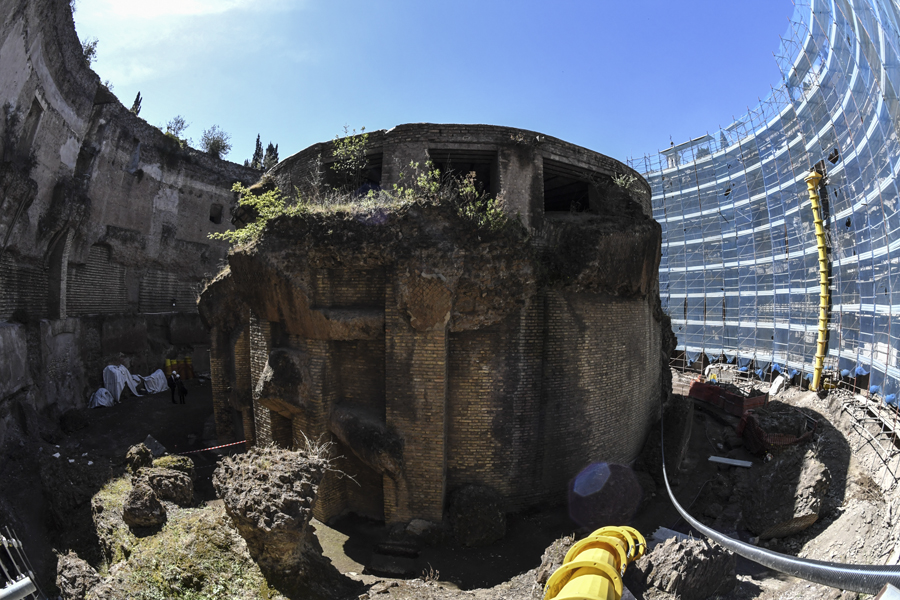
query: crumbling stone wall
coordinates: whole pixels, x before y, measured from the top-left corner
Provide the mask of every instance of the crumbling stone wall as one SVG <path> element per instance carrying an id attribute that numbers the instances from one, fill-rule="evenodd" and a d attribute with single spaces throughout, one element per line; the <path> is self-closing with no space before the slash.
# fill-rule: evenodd
<path id="1" fill-rule="evenodd" d="M 0 395 L 0 421 L 8 417 L 3 405 L 13 396 L 23 397 L 35 406 L 61 410 L 84 405 L 90 392 L 100 385 L 103 365 L 120 360 L 141 373 L 160 367 L 168 349 L 195 350 L 195 365 L 203 366 L 210 339 L 196 312 L 197 289 L 205 276 L 215 273 L 228 245 L 207 239 L 209 232 L 226 230 L 229 224 L 210 221 L 212 205 L 231 206 L 234 181 L 253 183 L 259 173 L 182 146 L 127 110 L 104 86 L 85 63 L 67 0 L 0 0 L 0 220 L 0 322 L 18 342 L 0 347 L 0 363 L 17 366 Z"/>
<path id="2" fill-rule="evenodd" d="M 612 159 L 536 133 L 495 126 L 404 125 L 370 135 L 368 150 L 384 188 L 399 179 L 399 165 L 456 150 L 463 159 L 495 161 L 482 166 L 506 213 L 521 223 L 499 231 L 479 229 L 449 206 L 424 203 L 354 215 L 312 212 L 273 220 L 261 239 L 230 254 L 228 268 L 201 294 L 200 311 L 216 339 L 227 339 L 249 325 L 249 359 L 238 346 L 217 348 L 214 365 L 234 364 L 251 383 L 255 442 L 299 446 L 308 438 L 335 442 L 336 468 L 356 478 L 356 484 L 331 472 L 322 482 L 315 515 L 322 520 L 349 510 L 393 523 L 419 518 L 441 521 L 451 492 L 468 484 L 494 488 L 510 510 L 563 499 L 568 480 L 592 461 L 631 462 L 636 458 L 665 390 L 668 345 L 656 282 L 661 229 L 649 216 L 649 191 L 642 179 L 628 190 L 610 184 L 612 175 L 632 172 Z M 290 158 L 273 170 L 272 177 L 286 190 L 328 167 L 331 146 L 321 143 Z M 582 192 L 583 203 L 561 212 L 560 184 Z M 252 315 L 245 325 L 230 316 L 243 311 L 245 306 Z M 213 377 L 238 377 L 214 370 Z M 547 204 L 544 192 L 559 199 Z"/>

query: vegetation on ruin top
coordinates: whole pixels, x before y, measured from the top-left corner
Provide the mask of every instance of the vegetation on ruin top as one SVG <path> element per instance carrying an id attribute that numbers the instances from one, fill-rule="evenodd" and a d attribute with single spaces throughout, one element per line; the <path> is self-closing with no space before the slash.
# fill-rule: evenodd
<path id="1" fill-rule="evenodd" d="M 295 186 L 291 195 L 287 195 L 272 184 L 266 176 L 256 185 L 248 188 L 236 182 L 231 190 L 239 194 L 237 206 L 253 218 L 245 226 L 232 231 L 210 233 L 209 238 L 227 241 L 236 246 L 243 245 L 259 238 L 268 222 L 280 216 L 327 215 L 354 217 L 378 211 L 395 212 L 414 204 L 450 205 L 460 217 L 475 228 L 497 232 L 520 224 L 518 220 L 508 217 L 503 211 L 498 200 L 485 193 L 473 172 L 462 174 L 441 171 L 430 160 L 423 163 L 411 162 L 389 189 L 382 189 L 366 177 L 369 166 L 366 156 L 367 134 L 345 131 L 347 135 L 335 139 L 333 147 L 334 162 L 331 167 L 334 185 L 325 185 L 326 174 L 320 167 L 310 174 L 302 187 Z"/>
<path id="2" fill-rule="evenodd" d="M 428 161 L 424 166 L 414 162 L 409 165 L 410 178 L 401 172 L 401 180 L 411 181 L 408 185 L 395 185 L 389 190 L 369 190 L 364 193 L 349 192 L 343 189 L 331 191 L 303 193 L 296 187 L 292 196 L 286 196 L 278 187 L 261 192 L 254 187 L 248 188 L 236 182 L 231 190 L 239 194 L 237 205 L 256 217 L 240 229 L 209 234 L 211 239 L 225 240 L 238 247 L 259 238 L 268 222 L 280 216 L 325 215 L 341 215 L 351 217 L 376 211 L 396 211 L 413 204 L 443 204 L 452 206 L 457 214 L 476 228 L 498 231 L 519 222 L 508 217 L 501 209 L 498 201 L 481 191 L 472 172 L 462 176 L 444 175 Z"/>

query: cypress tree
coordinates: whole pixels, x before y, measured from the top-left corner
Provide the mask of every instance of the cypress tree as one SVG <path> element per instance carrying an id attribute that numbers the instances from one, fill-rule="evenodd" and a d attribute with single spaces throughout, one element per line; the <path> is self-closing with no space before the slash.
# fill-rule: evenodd
<path id="1" fill-rule="evenodd" d="M 274 145 L 270 142 L 266 149 L 265 156 L 263 162 L 263 167 L 266 172 L 273 167 L 279 162 L 278 157 L 278 145 Z"/>
<path id="2" fill-rule="evenodd" d="M 260 136 L 258 133 L 255 149 L 251 160 L 250 161 L 250 166 L 255 169 L 259 170 L 263 168 L 264 155 L 263 154 L 263 149 L 260 138 Z"/>
<path id="3" fill-rule="evenodd" d="M 140 91 L 137 94 L 132 107 L 131 107 L 130 111 L 137 116 L 140 112 L 141 108 L 142 99 Z"/>

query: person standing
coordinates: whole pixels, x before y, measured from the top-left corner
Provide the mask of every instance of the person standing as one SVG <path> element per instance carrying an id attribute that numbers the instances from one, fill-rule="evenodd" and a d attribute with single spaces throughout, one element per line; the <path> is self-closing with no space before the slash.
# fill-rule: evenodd
<path id="1" fill-rule="evenodd" d="M 187 389 L 182 379 L 176 373 L 175 379 L 178 391 L 179 400 L 180 404 L 185 404 L 185 398 L 187 394 Z"/>
<path id="2" fill-rule="evenodd" d="M 167 382 L 170 389 L 171 395 L 171 402 L 176 403 L 175 395 L 177 386 L 178 376 L 177 371 L 172 371 L 167 378 Z"/>

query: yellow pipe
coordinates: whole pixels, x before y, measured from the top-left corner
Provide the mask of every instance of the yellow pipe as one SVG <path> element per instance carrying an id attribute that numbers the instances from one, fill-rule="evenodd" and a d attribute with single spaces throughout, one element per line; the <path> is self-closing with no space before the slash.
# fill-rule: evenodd
<path id="1" fill-rule="evenodd" d="M 622 577 L 628 564 L 641 557 L 646 549 L 646 542 L 642 535 L 631 527 L 605 527 L 594 531 L 591 535 L 572 546 L 563 561 L 562 565 L 552 574 L 545 587 L 545 600 L 620 600 L 624 589 Z"/>
<path id="2" fill-rule="evenodd" d="M 817 348 L 814 366 L 813 380 L 811 386 L 811 390 L 818 390 L 820 386 L 826 351 L 826 342 L 828 322 L 829 289 L 828 266 L 826 248 L 825 232 L 819 200 L 818 189 L 822 176 L 813 169 L 805 179 L 811 204 L 816 233 L 817 247 L 819 256 L 820 284 L 820 293 Z"/>

